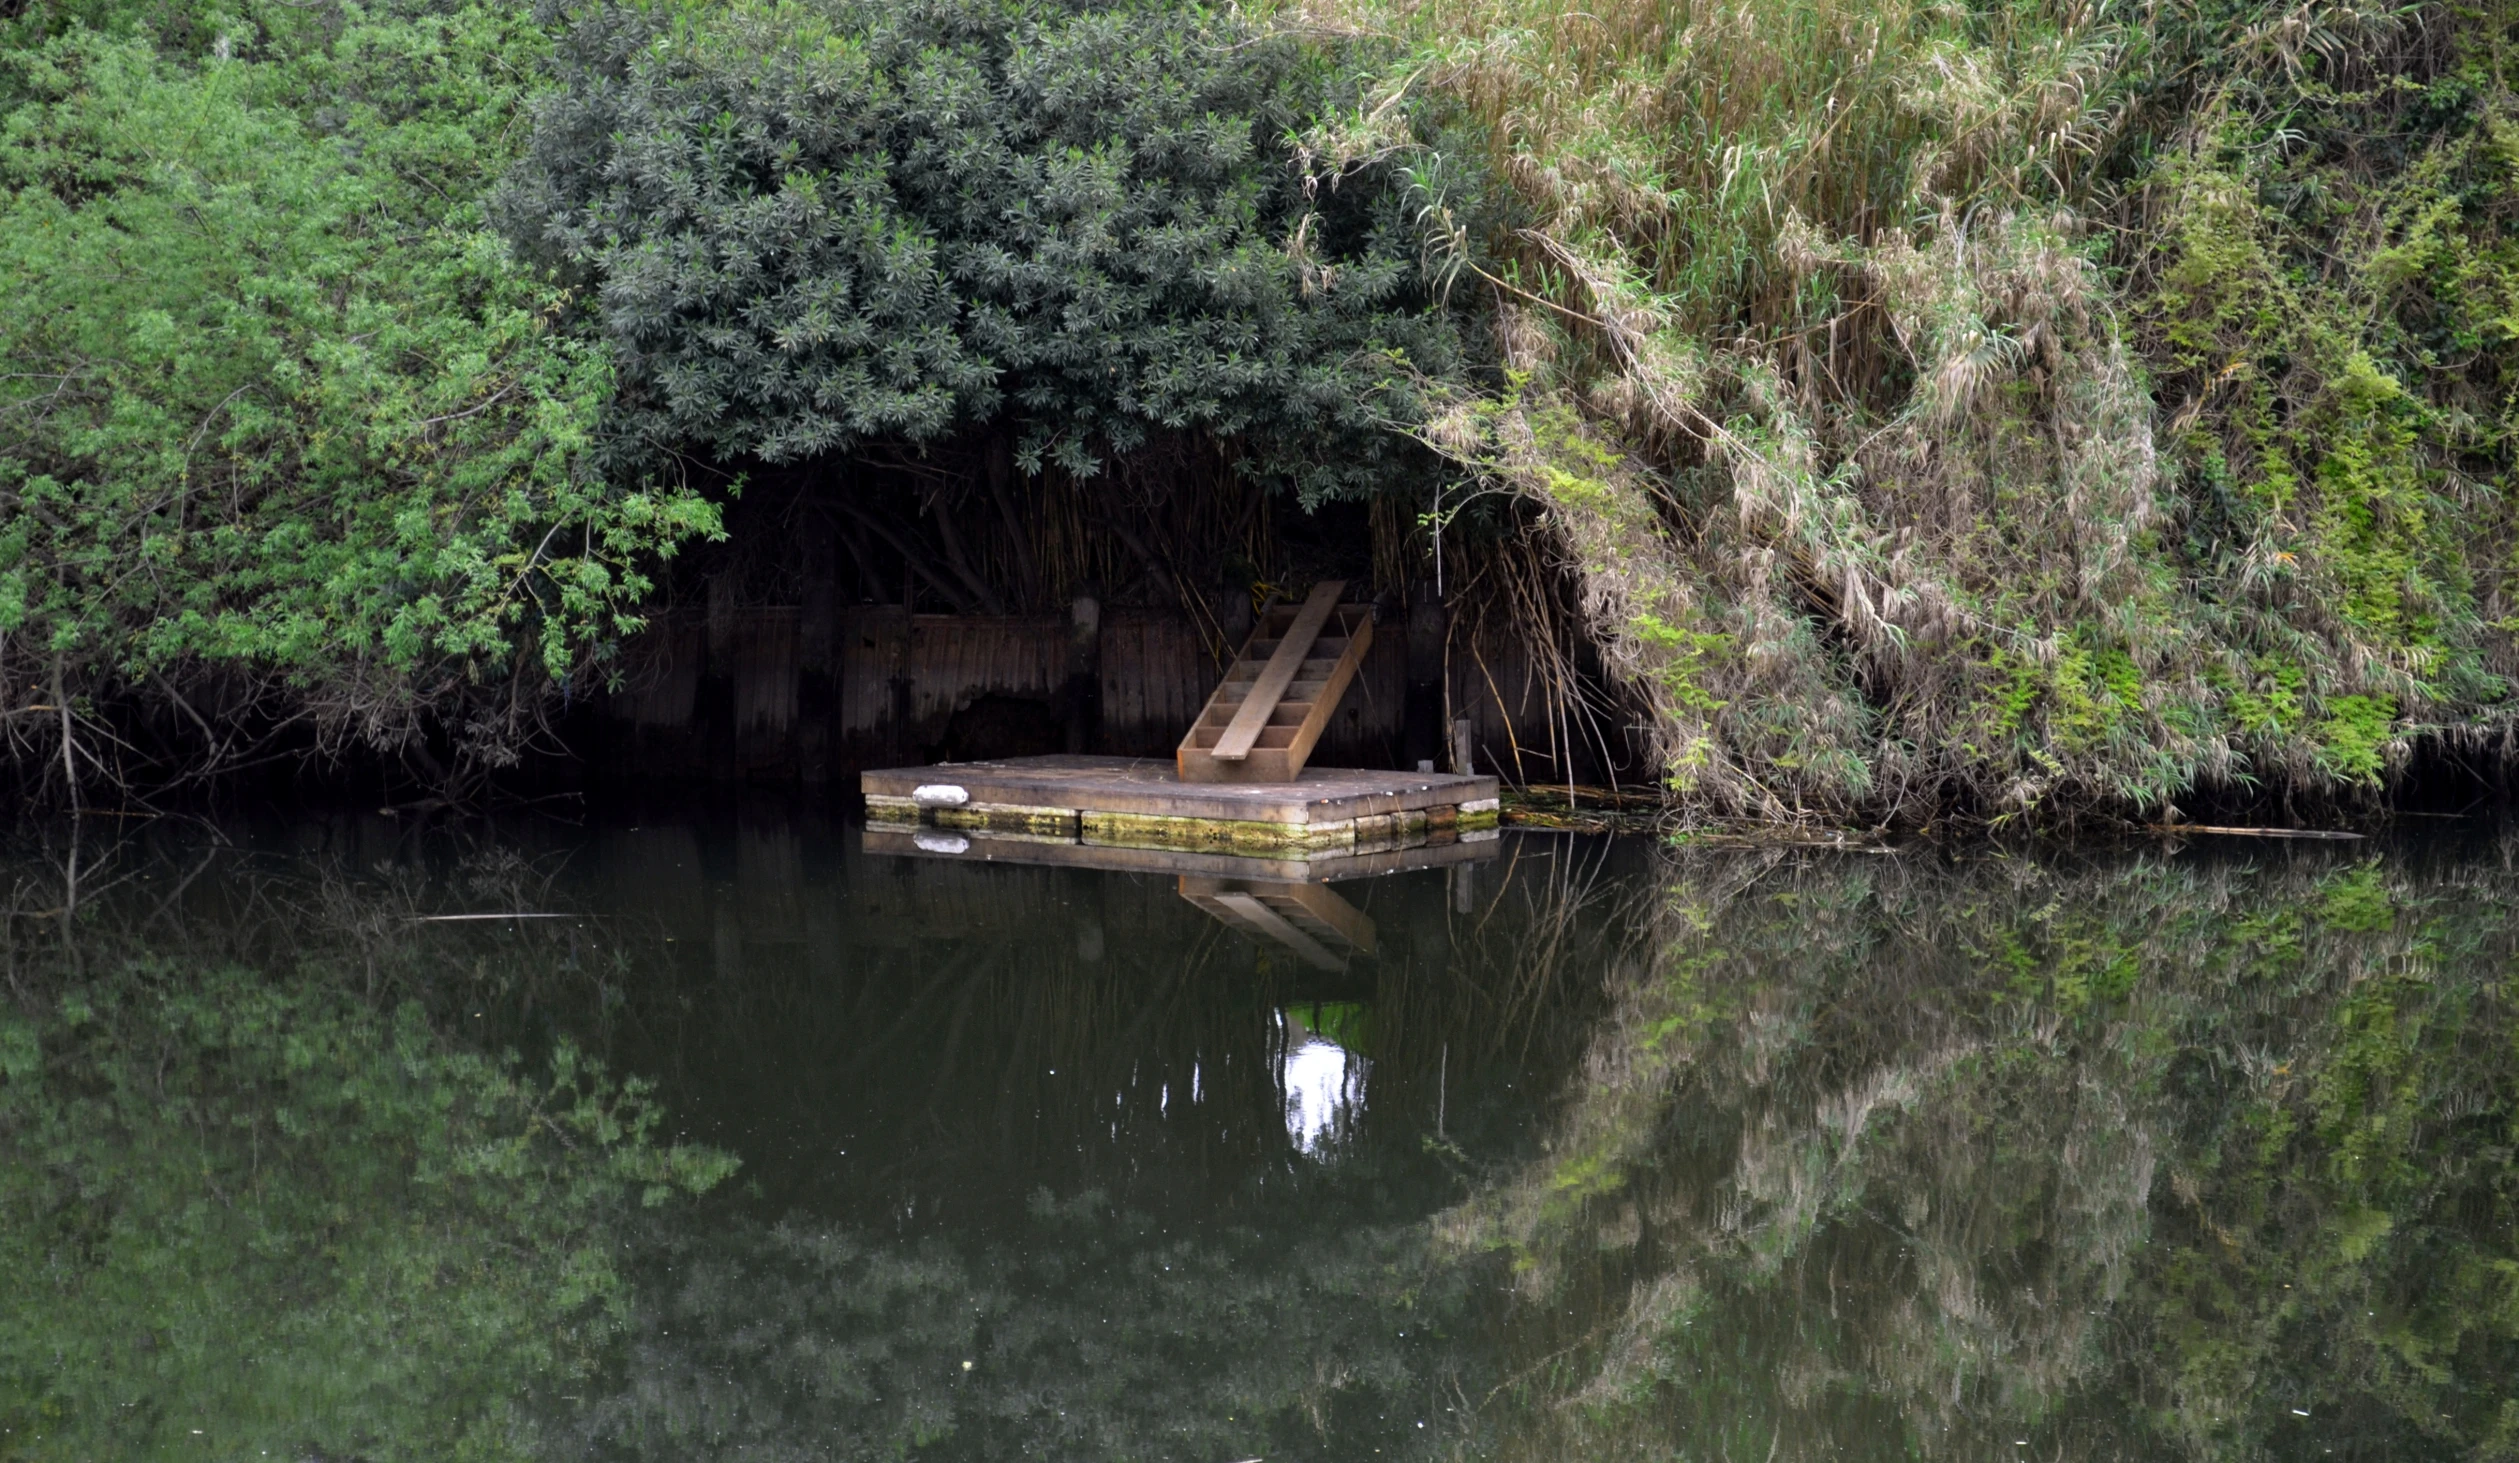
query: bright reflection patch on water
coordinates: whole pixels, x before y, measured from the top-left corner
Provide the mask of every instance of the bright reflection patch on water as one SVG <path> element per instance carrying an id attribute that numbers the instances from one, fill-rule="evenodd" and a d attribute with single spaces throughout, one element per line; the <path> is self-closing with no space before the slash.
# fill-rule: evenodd
<path id="1" fill-rule="evenodd" d="M 1312 1030 L 1299 1015 L 1279 1013 L 1284 1048 L 1280 1073 L 1286 1129 L 1298 1150 L 1309 1156 L 1324 1156 L 1346 1135 L 1362 1105 L 1369 1062 L 1362 1056 Z"/>

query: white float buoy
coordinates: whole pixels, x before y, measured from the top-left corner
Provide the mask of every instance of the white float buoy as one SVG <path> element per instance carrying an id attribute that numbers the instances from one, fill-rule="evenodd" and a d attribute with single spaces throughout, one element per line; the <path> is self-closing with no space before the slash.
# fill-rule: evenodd
<path id="1" fill-rule="evenodd" d="M 959 808 L 971 801 L 968 791 L 959 785 L 945 784 L 934 784 L 915 787 L 912 796 L 913 803 L 922 808 Z"/>

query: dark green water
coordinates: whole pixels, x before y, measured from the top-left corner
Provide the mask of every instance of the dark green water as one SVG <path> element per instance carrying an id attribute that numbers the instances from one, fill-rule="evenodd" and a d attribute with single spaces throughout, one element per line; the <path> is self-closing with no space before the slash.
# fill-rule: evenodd
<path id="1" fill-rule="evenodd" d="M 1336 885 L 1368 929 L 1330 958 L 1227 927 L 1165 876 L 868 856 L 849 829 L 771 811 L 604 827 L 541 822 L 420 831 L 380 819 L 21 830 L 0 855 L 0 1458 L 1308 1459 L 2483 1458 L 2519 1456 L 2519 840 L 2464 832 L 2351 845 L 1741 854 L 1508 833 L 1489 863 Z"/>

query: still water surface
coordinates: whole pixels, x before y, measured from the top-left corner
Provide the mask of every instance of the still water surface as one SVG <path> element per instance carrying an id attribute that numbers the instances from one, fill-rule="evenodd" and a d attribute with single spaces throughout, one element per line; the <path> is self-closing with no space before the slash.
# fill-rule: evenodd
<path id="1" fill-rule="evenodd" d="M 845 824 L 729 813 L 636 824 L 414 830 L 383 818 L 21 831 L 0 856 L 0 1458 L 1150 1459 L 2482 1458 L 2519 1456 L 2519 841 L 2477 833 L 2340 846 L 1723 853 L 1509 832 L 1486 863 L 1339 884 L 1326 919 L 1279 899 L 1293 941 L 1228 923 L 1171 876 L 870 855 Z"/>

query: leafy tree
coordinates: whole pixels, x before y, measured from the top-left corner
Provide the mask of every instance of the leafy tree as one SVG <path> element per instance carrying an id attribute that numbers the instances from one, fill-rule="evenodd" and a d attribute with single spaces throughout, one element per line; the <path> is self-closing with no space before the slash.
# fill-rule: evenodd
<path id="1" fill-rule="evenodd" d="M 1408 447 L 1380 427 L 1417 414 L 1412 379 L 1460 368 L 1454 329 L 1424 289 L 1411 225 L 1388 171 L 1366 170 L 1336 189 L 1314 190 L 1283 139 L 1328 94 L 1326 74 L 1292 45 L 1195 8 L 1145 3 L 1035 5 L 999 0 L 708 5 L 622 0 L 573 10 L 559 49 L 563 90 L 541 106 L 529 156 L 502 198 L 507 226 L 578 280 L 617 356 L 625 453 L 696 447 L 724 457 L 791 462 L 879 441 L 920 444 L 993 423 L 1013 431 L 1020 464 L 1084 475 L 1160 433 L 1202 433 L 1248 440 L 1247 463 L 1315 497 L 1371 491 Z"/>
<path id="2" fill-rule="evenodd" d="M 216 762 L 298 722 L 322 741 L 404 746 L 433 718 L 459 728 L 458 749 L 473 767 L 509 758 L 545 688 L 570 682 L 636 621 L 648 561 L 716 525 L 712 506 L 679 486 L 618 486 L 593 470 L 586 448 L 613 383 L 605 350 L 552 327 L 565 298 L 514 259 L 485 222 L 481 198 L 507 157 L 548 48 L 540 30 L 505 7 L 452 3 L 370 7 L 33 11 L 17 19 L 0 58 L 0 360 L 0 714 L 19 755 L 44 754 L 121 703 L 160 710 L 185 763 Z"/>

